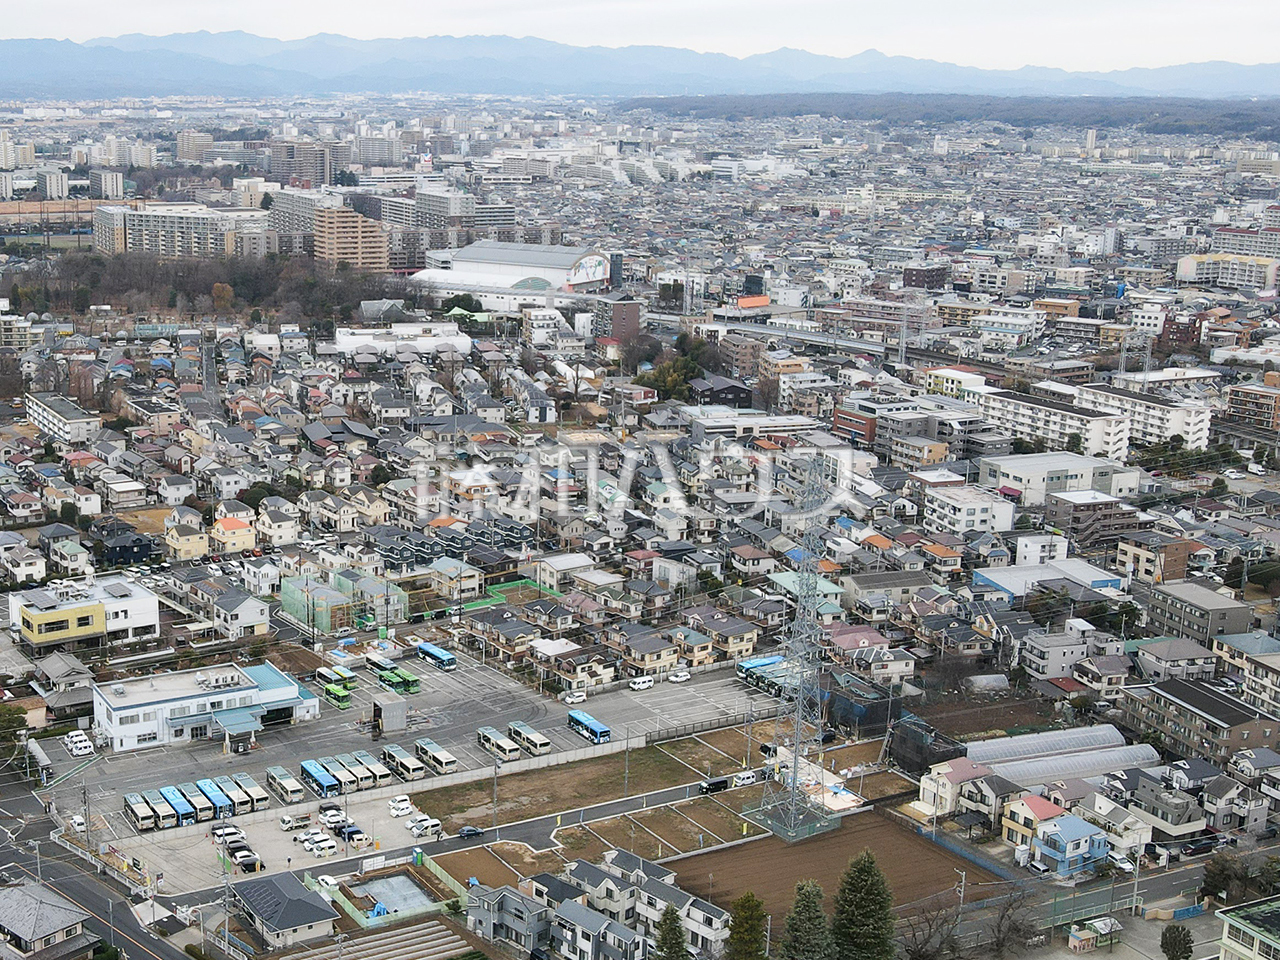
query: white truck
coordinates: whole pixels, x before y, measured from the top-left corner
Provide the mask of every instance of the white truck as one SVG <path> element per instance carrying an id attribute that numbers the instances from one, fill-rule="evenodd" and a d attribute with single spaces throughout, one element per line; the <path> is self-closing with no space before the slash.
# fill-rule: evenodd
<path id="1" fill-rule="evenodd" d="M 287 832 L 304 829 L 312 826 L 314 822 L 314 816 L 310 813 L 301 813 L 297 814 L 288 814 L 282 815 L 279 819 L 279 823 L 280 829 Z"/>

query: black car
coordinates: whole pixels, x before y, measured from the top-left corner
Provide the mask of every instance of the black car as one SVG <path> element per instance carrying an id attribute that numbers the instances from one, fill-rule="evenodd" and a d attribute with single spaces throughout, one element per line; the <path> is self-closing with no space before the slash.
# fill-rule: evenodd
<path id="1" fill-rule="evenodd" d="M 321 814 L 332 811 L 342 811 L 342 805 L 332 801 L 325 801 L 320 804 L 318 811 Z"/>
<path id="2" fill-rule="evenodd" d="M 730 781 L 728 777 L 720 777 L 712 779 L 706 780 L 699 782 L 698 789 L 699 794 L 707 795 L 716 793 L 729 789 Z"/>
<path id="3" fill-rule="evenodd" d="M 457 833 L 457 837 L 465 839 L 479 837 L 485 832 L 481 829 L 470 825 L 461 827 Z"/>
<path id="4" fill-rule="evenodd" d="M 1203 837 L 1195 839 L 1184 844 L 1181 849 L 1181 853 L 1185 856 L 1195 856 L 1211 852 L 1217 848 L 1219 844 L 1217 838 L 1213 837 Z"/>

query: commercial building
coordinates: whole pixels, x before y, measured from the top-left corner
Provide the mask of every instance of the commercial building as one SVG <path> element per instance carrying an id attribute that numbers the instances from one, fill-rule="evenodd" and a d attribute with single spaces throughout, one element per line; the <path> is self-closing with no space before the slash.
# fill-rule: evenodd
<path id="1" fill-rule="evenodd" d="M 42 433 L 56 442 L 69 446 L 85 444 L 102 428 L 102 418 L 98 415 L 87 412 L 62 395 L 54 393 L 28 393 L 25 397 L 25 409 L 32 424 Z"/>
<path id="2" fill-rule="evenodd" d="M 1028 441 L 1041 441 L 1051 447 L 1065 449 L 1073 443 L 1072 437 L 1078 437 L 1081 452 L 1123 461 L 1128 455 L 1130 418 L 1125 415 L 1116 415 L 1080 409 L 1074 406 L 1008 390 L 978 393 L 975 398 L 979 413 L 999 430 Z"/>
<path id="3" fill-rule="evenodd" d="M 925 529 L 935 533 L 949 533 L 958 537 L 973 532 L 999 532 L 1012 530 L 1014 522 L 1014 505 L 1010 500 L 976 487 L 928 487 L 924 493 L 923 513 Z"/>
<path id="4" fill-rule="evenodd" d="M 1146 445 L 1166 443 L 1174 436 L 1182 436 L 1187 450 L 1203 450 L 1208 448 L 1211 410 L 1208 404 L 1198 401 L 1171 401 L 1152 394 L 1135 392 L 1097 383 L 1079 386 L 1076 396 L 1076 405 L 1109 414 L 1129 416 L 1129 442 Z"/>
<path id="5" fill-rule="evenodd" d="M 93 684 L 94 724 L 111 740 L 112 750 L 119 752 L 168 744 L 220 739 L 228 752 L 246 752 L 265 725 L 302 722 L 319 716 L 319 700 L 301 685 L 269 663 L 246 667 L 228 664 Z"/>
<path id="6" fill-rule="evenodd" d="M 389 258 L 388 237 L 377 222 L 361 216 L 352 209 L 340 206 L 319 208 L 315 212 L 315 259 L 335 265 L 344 263 L 357 270 L 379 273 L 389 271 Z"/>
<path id="7" fill-rule="evenodd" d="M 603 291 L 609 286 L 610 267 L 608 257 L 592 249 L 557 245 L 511 243 L 489 240 L 480 240 L 456 251 L 447 260 L 450 269 L 426 269 L 414 275 L 416 280 L 442 285 L 462 283 L 484 287 L 528 291 L 562 291 L 584 293 Z"/>
<path id="8" fill-rule="evenodd" d="M 1119 703 L 1124 719 L 1124 725 L 1133 730 L 1151 731 L 1159 735 L 1166 753 L 1187 758 L 1198 758 L 1223 766 L 1232 755 L 1245 748 L 1274 747 L 1280 734 L 1280 717 L 1256 708 L 1210 682 L 1170 679 L 1149 685 L 1127 686 Z"/>
<path id="9" fill-rule="evenodd" d="M 1140 475 L 1139 470 L 1114 461 L 1064 452 L 1050 453 L 984 457 L 979 462 L 979 481 L 982 485 L 1012 495 L 1017 495 L 1024 506 L 1045 504 L 1048 494 L 1092 489 L 1121 499 L 1137 493 Z"/>
<path id="10" fill-rule="evenodd" d="M 1253 612 L 1251 606 L 1202 586 L 1185 581 L 1158 585 L 1151 592 L 1148 609 L 1150 627 L 1156 634 L 1193 639 L 1207 647 L 1211 646 L 1213 638 L 1218 635 L 1244 633 L 1253 627 Z"/>
<path id="11" fill-rule="evenodd" d="M 1216 914 L 1223 922 L 1218 955 L 1223 960 L 1269 960 L 1280 955 L 1280 896 L 1273 896 L 1219 909 Z"/>
<path id="12" fill-rule="evenodd" d="M 121 576 L 111 575 L 95 579 L 44 587 L 8 594 L 9 622 L 18 625 L 17 641 L 24 650 L 34 655 L 98 648 L 154 639 L 158 636 L 160 623 L 158 598 L 150 590 Z"/>

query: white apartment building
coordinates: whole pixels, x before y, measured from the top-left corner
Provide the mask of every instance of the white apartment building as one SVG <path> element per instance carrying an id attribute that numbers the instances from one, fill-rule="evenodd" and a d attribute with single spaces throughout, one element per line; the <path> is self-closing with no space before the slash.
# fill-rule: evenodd
<path id="1" fill-rule="evenodd" d="M 1146 445 L 1166 442 L 1174 435 L 1182 436 L 1188 450 L 1206 450 L 1209 444 L 1211 409 L 1206 403 L 1191 400 L 1173 401 L 1163 399 L 1153 394 L 1139 393 L 1098 383 L 1079 386 L 1076 396 L 1076 406 L 1114 415 L 1127 415 L 1130 420 L 1130 441 Z"/>
<path id="2" fill-rule="evenodd" d="M 1014 524 L 1014 505 L 1010 500 L 980 488 L 964 486 L 960 487 L 931 487 L 924 490 L 923 511 L 923 523 L 926 529 L 935 533 L 948 533 L 959 537 L 970 532 L 999 532 L 1011 530 Z"/>
<path id="3" fill-rule="evenodd" d="M 344 205 L 342 195 L 313 190 L 283 188 L 273 194 L 267 219 L 268 227 L 282 234 L 315 233 L 316 210 L 323 208 L 340 208 Z"/>
<path id="4" fill-rule="evenodd" d="M 102 253 L 147 252 L 163 257 L 195 257 L 218 258 L 234 253 L 237 231 L 260 231 L 267 226 L 268 211 L 242 208 L 214 209 L 201 204 L 184 202 L 166 203 L 148 202 L 135 210 L 114 206 L 103 206 L 96 209 L 94 215 L 94 248 Z"/>
<path id="5" fill-rule="evenodd" d="M 1273 257 L 1218 253 L 1183 256 L 1177 262 L 1176 279 L 1179 284 L 1213 286 L 1232 288 L 1270 289 L 1275 288 L 1280 260 Z"/>
<path id="6" fill-rule="evenodd" d="M 269 663 L 244 668 L 230 663 L 203 668 L 93 684 L 94 726 L 109 739 L 115 753 L 172 743 L 187 743 L 200 740 L 222 740 L 225 747 L 244 753 L 264 724 L 298 722 L 319 717 L 319 699 Z"/>
<path id="7" fill-rule="evenodd" d="M 1128 456 L 1130 418 L 1125 415 L 1116 415 L 1081 409 L 1067 404 L 1006 390 L 976 394 L 975 399 L 981 416 L 992 423 L 996 429 L 1029 441 L 1042 440 L 1050 449 L 1065 450 L 1073 433 L 1080 436 L 1082 453 L 1120 460 Z"/>
<path id="8" fill-rule="evenodd" d="M 69 195 L 69 180 L 67 175 L 63 170 L 39 170 L 36 175 L 36 181 L 37 191 L 47 200 L 59 200 L 66 199 Z"/>
<path id="9" fill-rule="evenodd" d="M 102 420 L 99 415 L 89 413 L 64 396 L 53 393 L 28 393 L 25 397 L 25 407 L 28 418 L 39 431 L 59 443 L 71 446 L 87 443 L 89 439 L 102 429 Z"/>
<path id="10" fill-rule="evenodd" d="M 1046 315 L 1044 311 L 1027 308 L 1003 307 L 993 306 L 985 312 L 970 319 L 969 326 L 983 338 L 984 342 L 1001 344 L 1013 347 L 1022 346 L 1042 336 L 1045 331 Z"/>
<path id="11" fill-rule="evenodd" d="M 979 482 L 982 486 L 1018 495 L 1023 506 L 1044 504 L 1048 494 L 1078 491 L 1095 490 L 1121 499 L 1137 493 L 1140 471 L 1117 462 L 1073 453 L 1056 452 L 1052 453 L 999 456 L 982 458 L 979 462 Z"/>
<path id="12" fill-rule="evenodd" d="M 90 170 L 89 175 L 90 197 L 95 199 L 116 200 L 124 199 L 124 176 L 119 172 L 107 170 Z"/>

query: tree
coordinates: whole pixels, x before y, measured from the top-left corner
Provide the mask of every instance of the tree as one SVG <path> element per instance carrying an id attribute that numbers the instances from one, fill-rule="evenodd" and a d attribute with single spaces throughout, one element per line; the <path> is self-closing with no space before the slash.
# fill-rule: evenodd
<path id="1" fill-rule="evenodd" d="M 1162 933 L 1160 943 L 1161 950 L 1167 960 L 1190 960 L 1193 954 L 1194 938 L 1190 930 L 1179 924 L 1173 924 L 1166 927 Z"/>
<path id="2" fill-rule="evenodd" d="M 266 193 L 261 197 L 260 204 L 260 208 L 264 210 L 270 210 L 274 202 L 274 196 L 270 193 Z"/>
<path id="3" fill-rule="evenodd" d="M 75 290 L 72 296 L 72 308 L 75 313 L 83 314 L 87 312 L 92 302 L 90 289 L 83 286 L 78 286 Z"/>
<path id="4" fill-rule="evenodd" d="M 724 955 L 724 960 L 765 960 L 766 927 L 766 918 L 763 903 L 749 890 L 731 904 L 731 917 Z"/>
<path id="5" fill-rule="evenodd" d="M 995 912 L 989 919 L 987 931 L 988 946 L 992 955 L 999 960 L 1011 954 L 1016 954 L 1025 949 L 1029 941 L 1039 933 L 1031 916 L 1033 902 L 1026 890 L 1011 894 L 1000 901 Z"/>
<path id="6" fill-rule="evenodd" d="M 963 955 L 958 936 L 959 912 L 954 906 L 942 902 L 925 907 L 908 916 L 898 939 L 900 954 L 904 960 L 955 960 Z M 844 956 L 857 957 L 861 955 L 837 953 L 842 960 Z"/>
<path id="7" fill-rule="evenodd" d="M 892 960 L 894 953 L 894 937 L 895 929 L 892 894 L 872 852 L 868 849 L 852 859 L 843 876 L 835 901 L 831 937 L 836 956 L 853 960 Z"/>
<path id="8" fill-rule="evenodd" d="M 786 918 L 782 952 L 783 960 L 830 960 L 833 956 L 831 937 L 823 907 L 824 894 L 820 885 L 814 880 L 803 880 L 796 884 L 792 907 Z"/>
<path id="9" fill-rule="evenodd" d="M 1222 477 L 1217 477 L 1213 482 L 1210 489 L 1210 494 L 1215 497 L 1219 497 L 1229 492 L 1229 486 L 1226 480 Z"/>
<path id="10" fill-rule="evenodd" d="M 1204 865 L 1201 893 L 1219 899 L 1226 903 L 1237 903 L 1244 897 L 1249 881 L 1249 873 L 1247 865 L 1237 855 L 1226 853 L 1216 853 Z"/>
<path id="11" fill-rule="evenodd" d="M 371 486 L 378 488 L 396 477 L 395 473 L 382 464 L 378 464 L 370 473 L 369 482 Z"/>
<path id="12" fill-rule="evenodd" d="M 59 520 L 64 523 L 73 526 L 75 525 L 79 515 L 78 507 L 73 503 L 67 502 L 61 505 L 59 513 Z"/>
<path id="13" fill-rule="evenodd" d="M 1068 435 L 1066 442 L 1066 451 L 1079 454 L 1083 451 L 1083 436 L 1077 432 L 1073 432 Z"/>
<path id="14" fill-rule="evenodd" d="M 9 704 L 0 704 L 0 757 L 10 758 L 16 754 L 20 740 L 27 727 L 25 709 Z"/>
<path id="15" fill-rule="evenodd" d="M 687 960 L 686 939 L 679 913 L 673 906 L 668 905 L 659 920 L 655 932 L 656 960 Z"/>
<path id="16" fill-rule="evenodd" d="M 456 308 L 460 308 L 468 313 L 479 313 L 484 312 L 483 304 L 479 299 L 468 293 L 462 293 L 451 296 L 444 301 L 441 308 L 446 314 Z"/>
<path id="17" fill-rule="evenodd" d="M 215 283 L 212 288 L 211 292 L 214 309 L 223 313 L 230 311 L 234 297 L 234 290 L 229 284 L 223 283 Z"/>

